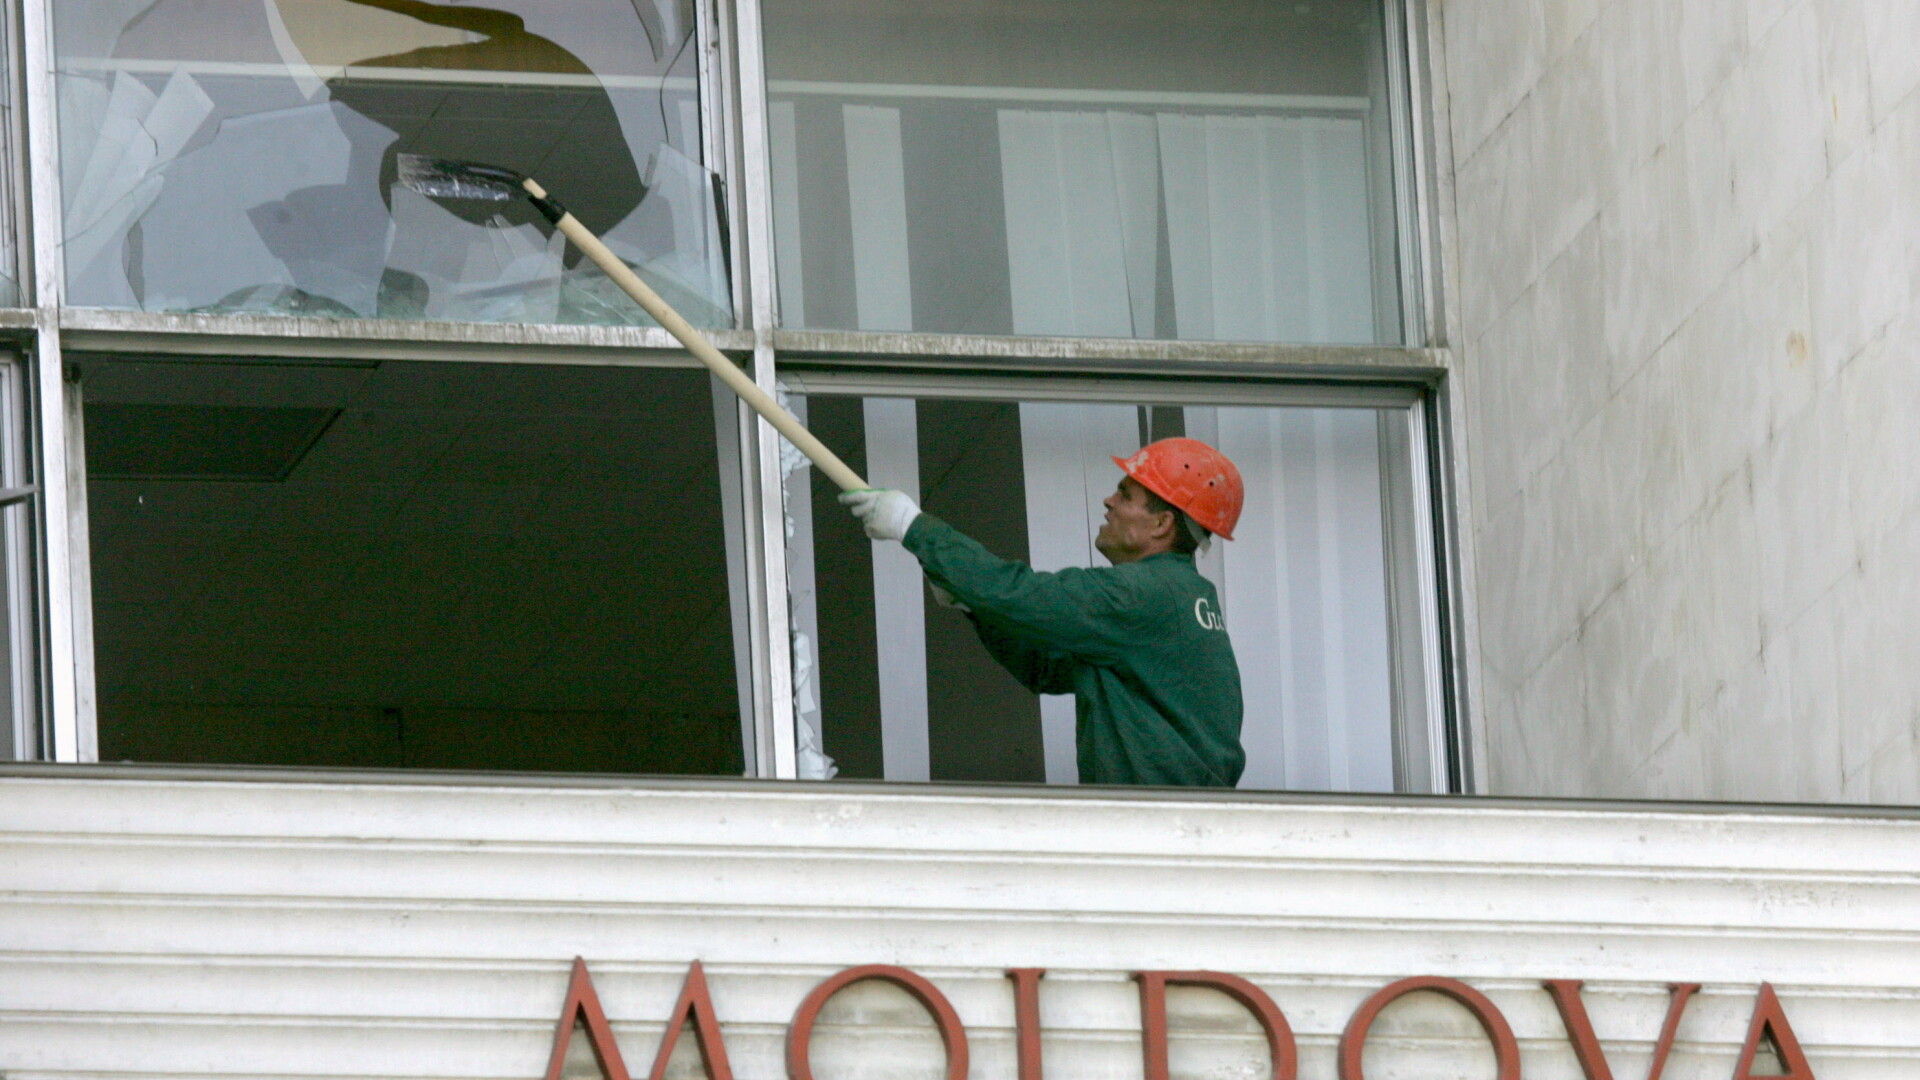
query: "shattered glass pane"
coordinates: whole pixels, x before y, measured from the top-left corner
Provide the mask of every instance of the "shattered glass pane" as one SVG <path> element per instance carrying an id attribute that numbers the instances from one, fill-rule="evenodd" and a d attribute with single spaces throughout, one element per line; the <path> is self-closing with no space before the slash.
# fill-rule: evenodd
<path id="1" fill-rule="evenodd" d="M 398 183 L 397 155 L 411 153 L 488 164 L 532 175 L 696 326 L 733 324 L 718 178 L 702 164 L 692 0 L 230 0 L 75 0 L 55 6 L 68 302 L 77 305 L 154 310 L 526 323 L 651 324 L 644 312 L 551 228 L 526 201 L 429 200 Z"/>

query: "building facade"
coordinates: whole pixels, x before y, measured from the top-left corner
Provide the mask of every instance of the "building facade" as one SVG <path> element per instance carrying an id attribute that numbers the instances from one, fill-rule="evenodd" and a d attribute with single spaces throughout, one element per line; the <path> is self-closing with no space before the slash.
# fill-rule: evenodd
<path id="1" fill-rule="evenodd" d="M 9 6 L 0 502 L 7 637 L 0 801 L 0 1076 L 660 1076 L 1309 1077 L 1909 1076 L 1920 1061 L 1916 897 L 1920 596 L 1914 342 L 1920 19 L 1883 0 L 1724 4 L 1357 0 L 980 4 L 771 0 L 21 0 Z M 862 474 L 1038 569 L 1088 564 L 1114 456 L 1169 434 L 1206 438 L 1238 462 L 1250 491 L 1238 538 L 1201 556 L 1241 663 L 1249 767 L 1236 792 L 1124 791 L 1076 784 L 1072 699 L 1024 692 L 925 591 L 912 558 L 862 536 L 822 478 L 524 204 L 430 197 L 404 181 L 401 154 L 470 160 L 527 173 Z"/>

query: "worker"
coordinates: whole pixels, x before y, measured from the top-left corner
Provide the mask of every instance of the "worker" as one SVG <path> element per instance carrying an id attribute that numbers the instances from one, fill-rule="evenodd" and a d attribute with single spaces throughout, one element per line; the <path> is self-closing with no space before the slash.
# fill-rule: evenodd
<path id="1" fill-rule="evenodd" d="M 1239 472 L 1225 456 L 1197 439 L 1171 438 L 1152 443 L 1126 459 L 1113 458 L 1124 474 L 1104 505 L 1107 513 L 1094 543 L 1111 567 L 1042 572 L 998 557 L 945 522 L 922 512 L 902 491 L 863 488 L 839 495 L 874 539 L 900 541 L 921 563 L 937 601 L 967 612 L 991 656 L 1034 693 L 1075 694 L 1077 767 L 1081 783 L 1232 787 L 1242 774 L 1246 757 L 1239 741 L 1243 705 L 1239 674 L 1214 586 L 1196 570 L 1194 557 L 1216 534 L 1229 540 L 1244 499 Z"/>

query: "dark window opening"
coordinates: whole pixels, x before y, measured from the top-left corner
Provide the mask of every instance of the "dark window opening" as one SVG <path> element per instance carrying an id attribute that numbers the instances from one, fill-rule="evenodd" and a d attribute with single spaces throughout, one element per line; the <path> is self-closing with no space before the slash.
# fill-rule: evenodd
<path id="1" fill-rule="evenodd" d="M 252 364 L 99 360 L 83 364 L 92 548 L 99 744 L 102 760 L 290 765 L 739 775 L 743 765 L 718 462 L 709 377 L 692 371 L 429 363 Z"/>

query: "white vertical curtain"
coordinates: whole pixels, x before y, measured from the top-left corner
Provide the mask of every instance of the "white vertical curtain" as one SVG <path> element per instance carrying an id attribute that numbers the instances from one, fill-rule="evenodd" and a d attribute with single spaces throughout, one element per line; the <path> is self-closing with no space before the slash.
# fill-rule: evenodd
<path id="1" fill-rule="evenodd" d="M 780 321 L 783 326 L 806 327 L 805 295 L 799 187 L 797 116 L 793 102 L 777 101 L 769 104 L 769 136 L 772 163 L 771 188 Z"/>
<path id="2" fill-rule="evenodd" d="M 1240 665 L 1245 703 L 1243 740 L 1249 759 L 1242 788 L 1391 792 L 1394 783 L 1390 651 L 1378 414 L 1370 409 L 1186 408 L 1187 432 L 1219 447 L 1240 469 L 1248 494 L 1234 542 L 1218 542 L 1214 578 Z"/>
<path id="3" fill-rule="evenodd" d="M 1157 244 L 1155 152 L 1146 118 L 1104 113 L 1001 110 L 999 121 L 1014 333 L 1026 335 L 1152 336 L 1153 274 Z"/>
<path id="4" fill-rule="evenodd" d="M 874 541 L 872 545 L 875 620 L 884 777 L 886 780 L 930 780 L 930 747 L 925 618 L 926 592 L 918 560 L 898 543 Z M 917 502 L 922 498 L 919 470 L 917 407 L 911 399 L 866 398 L 863 407 L 867 454 L 867 481 L 874 486 L 901 490 Z"/>
<path id="5" fill-rule="evenodd" d="M 1162 290 L 1170 291 L 1180 338 L 1369 341 L 1374 328 L 1362 127 L 1356 119 L 1008 109 L 998 114 L 1014 333 L 1024 335 L 1145 336 L 1175 330 L 1155 323 Z M 1188 408 L 1186 429 L 1233 457 L 1248 482 L 1248 508 L 1236 542 L 1218 544 L 1201 569 L 1216 580 L 1243 672 L 1249 762 L 1242 787 L 1390 791 L 1393 783 L 1389 653 L 1377 413 L 1366 409 Z M 1136 406 L 1025 402 L 1021 415 L 1030 562 L 1039 570 L 1103 564 L 1091 545 L 1117 474 L 1108 458 L 1139 448 Z M 844 106 L 857 319 L 863 329 L 910 329 L 912 312 L 899 110 Z M 916 568 L 875 547 L 875 575 L 884 757 L 889 780 L 928 777 L 924 596 Z M 870 479 L 917 494 L 917 423 L 912 402 L 871 399 L 865 404 Z M 1068 697 L 1043 697 L 1041 707 L 1047 778 L 1057 784 L 1075 780 L 1073 704 Z M 791 141 L 791 115 L 775 115 L 774 138 Z"/>
<path id="6" fill-rule="evenodd" d="M 1120 475 L 1109 457 L 1130 455 L 1139 445 L 1138 412 L 1136 406 L 1069 403 L 1022 403 L 1020 409 L 1030 566 L 1046 571 L 1106 564 L 1092 544 L 1103 518 L 1102 501 L 1114 488 Z M 1077 783 L 1076 722 L 1074 700 L 1066 695 L 1040 695 L 1045 773 L 1048 783 Z"/>
<path id="7" fill-rule="evenodd" d="M 901 117 L 897 108 L 848 105 L 843 110 L 854 262 L 856 314 L 860 330 L 912 330 L 912 307 Z"/>
<path id="8" fill-rule="evenodd" d="M 1363 124 L 1358 118 L 1000 110 L 999 126 L 1015 332 L 1135 337 L 1175 335 L 1153 321 L 1159 288 L 1159 215 L 1165 210 L 1169 278 L 1178 338 L 1365 343 L 1375 331 Z"/>

